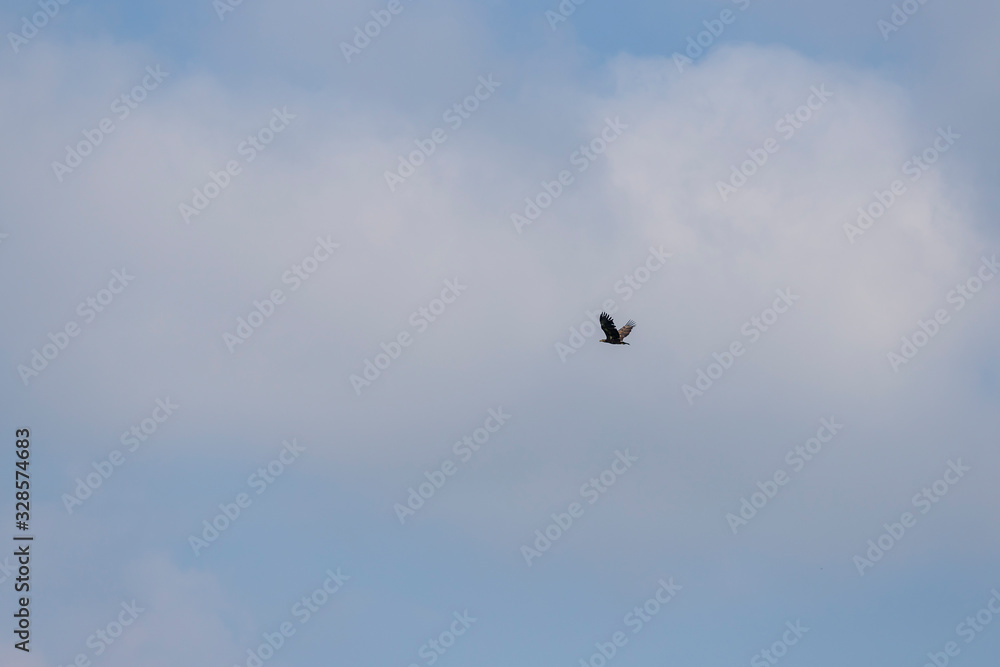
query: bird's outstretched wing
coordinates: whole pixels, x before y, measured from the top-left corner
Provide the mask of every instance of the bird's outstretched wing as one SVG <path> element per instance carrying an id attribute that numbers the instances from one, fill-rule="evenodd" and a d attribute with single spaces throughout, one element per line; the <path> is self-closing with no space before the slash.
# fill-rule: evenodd
<path id="1" fill-rule="evenodd" d="M 620 339 L 623 339 L 628 336 L 631 331 L 636 325 L 633 320 L 629 320 L 626 325 L 619 329 L 617 333 Z"/>
<path id="2" fill-rule="evenodd" d="M 602 312 L 600 316 L 600 324 L 605 336 L 606 340 L 610 342 L 620 342 L 620 337 L 619 332 L 615 327 L 613 320 L 607 313 Z M 631 327 L 626 327 L 630 330 Z"/>

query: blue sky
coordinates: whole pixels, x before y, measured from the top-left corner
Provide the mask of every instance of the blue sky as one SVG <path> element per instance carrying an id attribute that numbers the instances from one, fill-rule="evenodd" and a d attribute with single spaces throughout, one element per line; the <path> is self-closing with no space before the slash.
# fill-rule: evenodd
<path id="1" fill-rule="evenodd" d="M 71 0 L 30 38 L 11 38 L 41 5 L 19 0 L 0 9 L 3 161 L 0 183 L 0 276 L 4 281 L 2 420 L 12 478 L 15 428 L 31 429 L 32 651 L 0 645 L 2 665 L 400 665 L 924 665 L 950 648 L 949 665 L 992 667 L 1000 647 L 997 500 L 998 300 L 997 154 L 998 8 L 987 2 L 905 4 L 915 13 L 883 38 L 894 3 L 703 2 L 676 4 L 587 0 L 553 30 L 546 15 L 560 4 L 402 0 L 381 31 L 348 62 L 340 46 L 390 3 L 245 0 L 220 20 L 210 1 L 144 4 Z M 626 346 L 604 346 L 591 320 L 602 308 L 638 323 Z M 15 606 L 10 564 L 0 554 L 0 599 L 7 615 Z M 676 59 L 701 32 L 705 47 L 690 63 Z M 13 482 L 6 481 L 0 507 L 13 525 Z"/>

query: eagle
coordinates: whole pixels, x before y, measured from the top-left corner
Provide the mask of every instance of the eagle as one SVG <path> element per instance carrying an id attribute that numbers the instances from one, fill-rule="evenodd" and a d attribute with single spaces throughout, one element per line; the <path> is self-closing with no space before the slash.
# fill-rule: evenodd
<path id="1" fill-rule="evenodd" d="M 620 329 L 617 330 L 612 319 L 607 313 L 602 312 L 600 316 L 600 325 L 605 334 L 605 338 L 600 341 L 611 344 L 619 344 L 630 345 L 622 339 L 628 336 L 632 329 L 636 326 L 634 321 L 630 320 Z"/>

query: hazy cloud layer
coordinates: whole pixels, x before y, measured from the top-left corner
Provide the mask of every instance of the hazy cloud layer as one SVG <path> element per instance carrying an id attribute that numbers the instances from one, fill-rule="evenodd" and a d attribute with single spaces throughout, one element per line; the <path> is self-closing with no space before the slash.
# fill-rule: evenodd
<path id="1" fill-rule="evenodd" d="M 386 24 L 387 4 L 245 3 L 221 14 L 208 2 L 146 11 L 71 3 L 0 64 L 5 163 L 0 188 L 0 275 L 6 282 L 4 424 L 32 428 L 36 622 L 30 658 L 4 644 L 4 665 L 69 665 L 79 653 L 102 665 L 242 664 L 287 621 L 295 630 L 264 664 L 429 664 L 426 643 L 470 616 L 477 619 L 438 658 L 441 664 L 577 664 L 623 630 L 618 662 L 749 662 L 798 619 L 810 628 L 788 657 L 809 664 L 917 664 L 955 638 L 965 665 L 986 664 L 1000 642 L 988 626 L 967 645 L 954 627 L 987 603 L 995 573 L 997 328 L 996 133 L 987 111 L 996 95 L 995 8 L 925 4 L 885 40 L 877 24 L 894 10 L 853 3 L 839 10 L 732 2 L 678 10 L 655 49 L 648 21 L 664 9 L 583 3 L 553 30 L 546 9 L 400 1 Z M 637 320 L 630 347 L 605 347 L 587 315 L 610 307 L 618 321 Z M 636 630 L 626 613 L 654 596 L 662 578 L 683 588 Z M 131 603 L 145 610 L 99 655 L 91 637 Z M 676 56 L 725 9 L 736 18 L 689 62 Z M 381 19 L 378 34 L 347 58 L 355 27 Z M 10 31 L 38 7 L 24 4 L 2 15 Z M 906 511 L 914 521 L 899 537 L 890 530 Z"/>

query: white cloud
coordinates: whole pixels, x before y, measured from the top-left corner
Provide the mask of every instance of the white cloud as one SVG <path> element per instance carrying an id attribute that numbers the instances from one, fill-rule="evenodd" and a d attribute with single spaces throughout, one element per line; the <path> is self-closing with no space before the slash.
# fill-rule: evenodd
<path id="1" fill-rule="evenodd" d="M 0 71 L 5 91 L 0 120 L 18 127 L 0 183 L 9 236 L 0 249 L 0 280 L 32 276 L 30 287 L 10 294 L 6 315 L 21 325 L 2 334 L 10 370 L 75 314 L 76 303 L 101 287 L 112 269 L 128 266 L 137 281 L 24 392 L 39 416 L 59 413 L 66 481 L 117 445 L 117 436 L 167 394 L 182 405 L 147 464 L 129 463 L 120 475 L 150 476 L 155 463 L 228 463 L 234 484 L 288 436 L 310 445 L 310 474 L 356 490 L 360 505 L 384 507 L 386 523 L 396 529 L 390 506 L 448 455 L 453 441 L 476 426 L 489 406 L 503 405 L 515 418 L 406 529 L 440 523 L 511 554 L 622 445 L 633 445 L 643 459 L 554 551 L 583 543 L 599 558 L 624 544 L 649 561 L 682 537 L 690 553 L 731 540 L 723 517 L 825 415 L 850 424 L 844 439 L 806 471 L 739 538 L 762 550 L 788 548 L 771 540 L 777 530 L 802 529 L 805 551 L 851 550 L 951 456 L 974 454 L 981 471 L 996 464 L 982 443 L 990 425 L 975 390 L 977 364 L 997 364 L 989 339 L 1000 285 L 991 285 L 907 366 L 894 375 L 884 356 L 993 250 L 962 183 L 963 155 L 946 154 L 853 246 L 842 226 L 900 174 L 901 164 L 932 141 L 948 114 L 930 116 L 882 72 L 812 60 L 787 49 L 722 45 L 681 75 L 669 59 L 619 56 L 593 76 L 569 78 L 580 54 L 554 50 L 519 80 L 522 65 L 473 47 L 479 32 L 434 24 L 476 58 L 452 58 L 423 83 L 414 78 L 417 58 L 385 79 L 420 98 L 411 105 L 376 95 L 365 99 L 295 82 L 258 87 L 180 68 L 64 185 L 54 182 L 48 163 L 156 58 L 135 46 L 34 44 L 32 57 Z M 176 664 L 228 659 L 238 642 L 220 614 L 247 625 L 212 575 L 179 569 L 157 554 L 133 563 L 134 596 L 148 601 L 150 613 L 110 658 L 130 664 Z M 641 263 L 650 244 L 675 255 L 617 315 L 638 321 L 629 349 L 608 348 L 591 341 L 563 365 L 553 346 L 614 292 L 616 281 Z M 504 87 L 395 194 L 388 193 L 382 172 L 440 123 L 440 113 L 494 64 Z M 199 216 L 185 226 L 176 207 L 236 154 L 236 145 L 285 104 L 299 117 Z M 509 215 L 569 163 L 569 154 L 598 134 L 607 117 L 620 117 L 628 129 L 523 235 L 515 233 Z M 234 355 L 227 352 L 221 336 L 281 282 L 282 272 L 309 252 L 320 234 L 342 246 Z M 680 389 L 740 334 L 741 325 L 769 305 L 782 287 L 802 297 L 692 409 Z M 359 398 L 347 379 L 410 323 L 409 316 L 456 276 L 470 288 Z M 820 84 L 835 94 L 726 202 L 715 186 Z M 996 491 L 971 481 L 953 500 L 972 515 L 996 504 Z M 234 33 L 219 44 L 241 43 L 239 18 L 274 14 L 247 6 L 217 29 Z M 291 10 L 279 31 L 288 40 L 318 28 Z M 357 87 L 375 87 L 362 61 L 344 77 Z M 206 509 L 181 504 L 176 525 L 196 524 Z M 434 23 L 414 4 L 396 20 Z M 389 34 L 376 46 L 397 54 L 416 36 L 392 43 Z M 29 115 L 16 100 L 56 100 Z M 89 521 L 73 516 L 73 539 L 84 540 Z M 975 143 L 975 130 L 955 123 L 962 142 Z M 976 536 L 969 550 L 995 547 Z M 373 47 L 362 58 L 383 64 Z"/>

